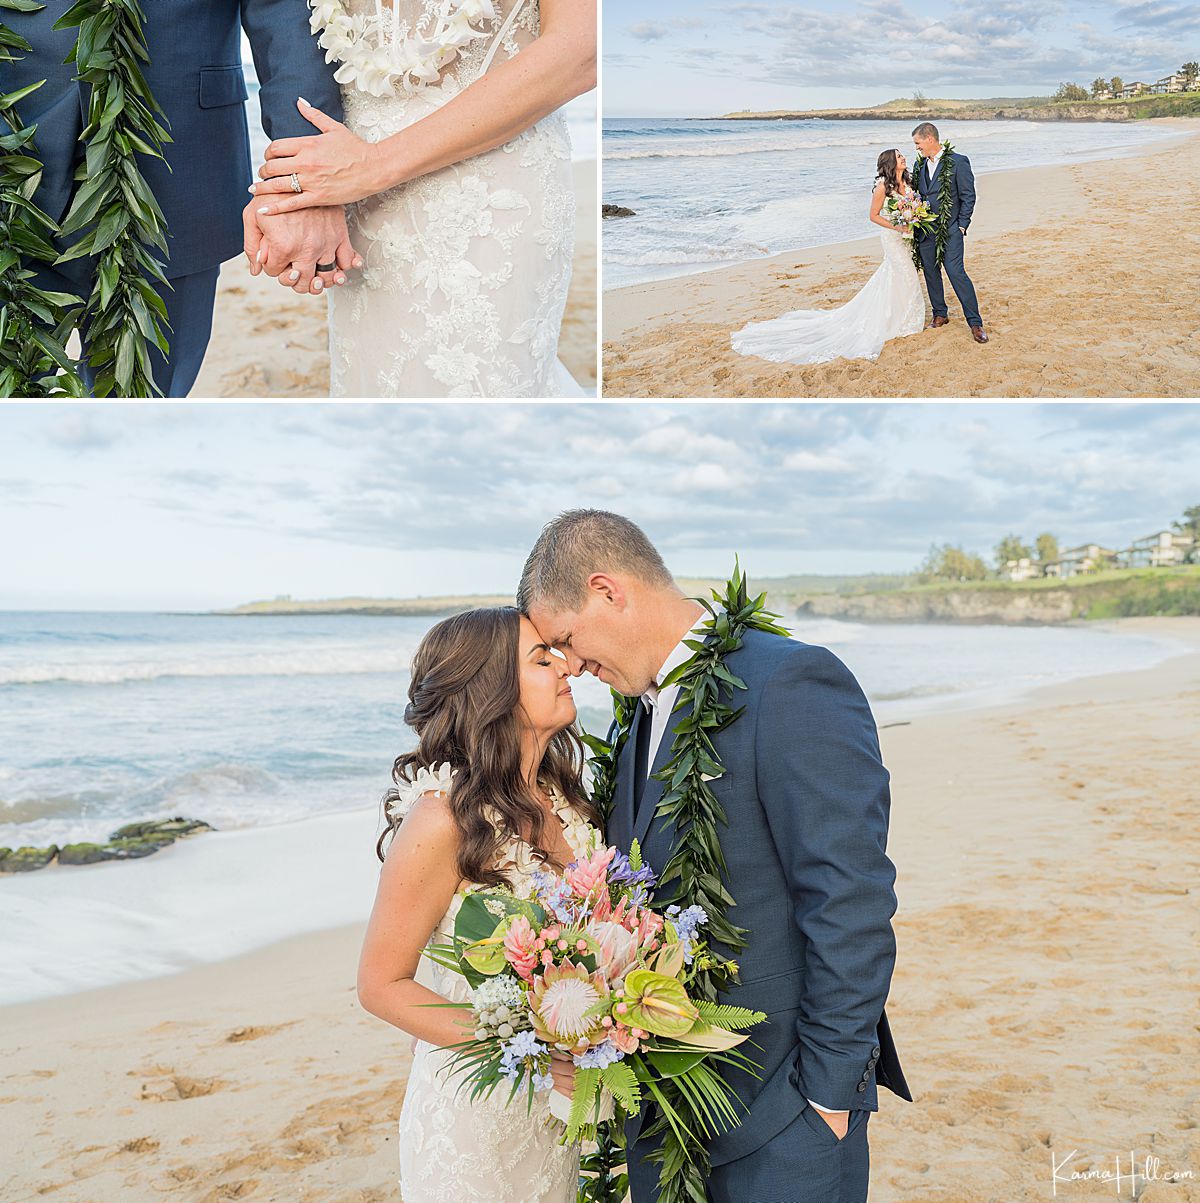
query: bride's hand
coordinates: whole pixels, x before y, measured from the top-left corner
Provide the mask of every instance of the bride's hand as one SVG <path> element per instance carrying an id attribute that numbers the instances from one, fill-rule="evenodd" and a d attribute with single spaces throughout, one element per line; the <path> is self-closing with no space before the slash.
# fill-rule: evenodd
<path id="1" fill-rule="evenodd" d="M 569 1054 L 557 1050 L 552 1053 L 550 1071 L 554 1080 L 556 1090 L 568 1098 L 573 1097 L 576 1069 L 573 1059 Z"/>
<path id="2" fill-rule="evenodd" d="M 256 210 L 261 215 L 272 215 L 313 207 L 346 204 L 363 199 L 385 189 L 377 147 L 354 135 L 345 126 L 304 101 L 298 101 L 297 106 L 303 116 L 322 132 L 318 135 L 274 140 L 267 148 L 265 161 L 258 173 L 262 181 L 251 188 L 257 198 L 265 198 L 266 202 Z M 297 193 L 292 186 L 291 178 L 294 173 L 303 191 Z"/>

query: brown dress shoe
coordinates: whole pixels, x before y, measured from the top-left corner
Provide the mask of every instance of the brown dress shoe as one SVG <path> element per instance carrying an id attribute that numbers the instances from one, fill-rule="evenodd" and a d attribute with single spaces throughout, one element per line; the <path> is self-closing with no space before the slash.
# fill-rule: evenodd
<path id="1" fill-rule="evenodd" d="M 977 327 L 971 327 L 972 336 L 976 342 L 982 344 L 988 342 L 988 336 L 981 326 Z"/>
<path id="2" fill-rule="evenodd" d="M 935 329 L 949 324 L 949 318 L 944 316 L 935 316 L 932 321 L 930 329 Z"/>

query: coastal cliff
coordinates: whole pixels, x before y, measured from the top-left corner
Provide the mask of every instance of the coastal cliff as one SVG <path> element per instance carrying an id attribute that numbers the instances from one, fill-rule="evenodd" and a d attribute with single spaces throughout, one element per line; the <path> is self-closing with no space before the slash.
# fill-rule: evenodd
<path id="1" fill-rule="evenodd" d="M 798 617 L 820 617 L 862 622 L 1048 625 L 1083 620 L 1136 616 L 1200 615 L 1200 565 L 1144 570 L 1124 570 L 1077 577 L 1062 582 L 1040 581 L 1018 584 L 1000 581 L 926 585 L 867 592 L 794 595 L 791 599 Z"/>
<path id="2" fill-rule="evenodd" d="M 1151 118 L 1200 116 L 1200 92 L 1167 95 L 1153 95 L 1115 101 L 1052 102 L 1047 98 L 1007 98 L 972 101 L 935 100 L 908 101 L 897 100 L 869 108 L 795 111 L 789 110 L 731 112 L 723 115 L 718 120 L 850 120 L 973 121 L 1016 120 L 1043 122 L 1126 122 Z"/>

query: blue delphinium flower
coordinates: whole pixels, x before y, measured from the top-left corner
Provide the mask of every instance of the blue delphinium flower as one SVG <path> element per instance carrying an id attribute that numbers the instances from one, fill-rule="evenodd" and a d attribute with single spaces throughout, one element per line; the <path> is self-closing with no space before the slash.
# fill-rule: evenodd
<path id="1" fill-rule="evenodd" d="M 591 1068 L 602 1069 L 623 1059 L 625 1055 L 607 1040 L 600 1044 L 591 1048 L 581 1055 L 576 1055 L 572 1058 L 577 1067 L 586 1069 Z"/>
<path id="2" fill-rule="evenodd" d="M 694 945 L 696 941 L 698 929 L 708 921 L 708 915 L 700 905 L 694 905 L 682 910 L 678 905 L 671 905 L 664 913 L 674 926 L 684 953 L 685 963 L 692 963 Z"/>
<path id="3" fill-rule="evenodd" d="M 619 851 L 615 855 L 608 869 L 608 880 L 611 885 L 643 886 L 648 890 L 652 889 L 657 881 L 655 873 L 649 865 L 644 863 L 637 871 L 633 870 L 627 855 Z"/>
<path id="4" fill-rule="evenodd" d="M 510 1081 L 515 1081 L 525 1072 L 527 1059 L 538 1060 L 550 1050 L 530 1029 L 518 1033 L 502 1044 L 501 1072 Z M 535 1085 L 539 1077 L 534 1069 Z"/>

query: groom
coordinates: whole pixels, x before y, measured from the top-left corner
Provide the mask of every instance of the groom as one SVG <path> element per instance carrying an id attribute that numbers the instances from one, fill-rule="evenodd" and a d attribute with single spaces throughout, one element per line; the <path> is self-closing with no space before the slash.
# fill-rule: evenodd
<path id="1" fill-rule="evenodd" d="M 989 341 L 980 314 L 974 287 L 964 268 L 964 238 L 972 217 L 976 199 L 974 179 L 970 163 L 966 156 L 954 150 L 950 183 L 949 234 L 944 253 L 944 265 L 975 341 L 982 344 Z M 922 159 L 914 183 L 923 199 L 935 215 L 941 216 L 945 166 L 944 151 L 936 126 L 924 121 L 912 131 L 913 142 Z M 941 268 L 937 262 L 937 234 L 917 232 L 916 237 L 933 312 L 932 329 L 949 324 Z"/>
<path id="2" fill-rule="evenodd" d="M 168 311 L 170 355 L 165 359 L 151 341 L 149 348 L 154 380 L 165 396 L 186 397 L 200 369 L 211 331 L 216 286 L 221 263 L 266 238 L 270 252 L 268 273 L 277 277 L 291 264 L 308 266 L 296 284 L 308 282 L 318 261 L 332 263 L 341 247 L 341 268 L 350 267 L 352 253 L 341 208 L 309 210 L 268 219 L 251 229 L 256 200 L 246 198 L 252 175 L 246 113 L 247 88 L 242 68 L 241 35 L 244 28 L 255 59 L 264 129 L 272 139 L 312 134 L 312 127 L 298 112 L 295 99 L 301 94 L 325 112 L 341 116 L 340 91 L 309 28 L 304 0 L 152 0 L 144 26 L 150 61 L 142 66 L 149 87 L 165 113 L 172 141 L 164 146 L 165 161 L 142 157 L 140 167 L 167 220 L 169 256 L 164 269 L 171 287 L 162 293 Z M 52 28 L 68 6 L 53 0 L 38 12 L 4 12 L 4 22 L 31 44 L 33 50 L 7 68 L 3 91 L 47 81 L 17 106 L 25 124 L 38 126 L 34 142 L 45 171 L 34 201 L 58 222 L 64 218 L 77 185 L 73 177 L 86 149 L 78 139 L 86 124 L 90 87 L 75 81 L 75 64 L 65 62 L 80 31 Z M 95 260 L 86 257 L 55 266 L 39 265 L 37 287 L 89 297 L 94 283 Z M 334 271 L 321 277 L 325 285 L 336 282 Z M 84 371 L 90 388 L 93 377 L 85 362 Z"/>
<path id="3" fill-rule="evenodd" d="M 868 1186 L 867 1124 L 881 1084 L 911 1102 L 884 1010 L 894 964 L 895 869 L 885 852 L 890 791 L 869 706 L 850 671 L 827 649 L 751 630 L 724 664 L 748 686 L 730 704 L 746 711 L 713 739 L 725 774 L 710 784 L 729 821 L 720 842 L 728 867 L 725 883 L 737 906 L 731 920 L 749 932 L 738 957 L 740 982 L 719 1000 L 763 1011 L 770 1017 L 752 1032 L 761 1079 L 736 1073 L 730 1080 L 748 1110 L 741 1125 L 710 1142 L 710 1203 L 865 1203 Z M 660 687 L 664 678 L 692 654 L 684 642 L 707 614 L 679 591 L 656 549 L 632 521 L 605 511 L 577 510 L 562 514 L 544 528 L 524 567 L 517 601 L 548 644 L 562 651 L 574 676 L 587 671 L 622 694 L 642 699 L 619 761 L 607 839 L 627 851 L 636 837 L 649 864 L 660 871 L 685 833 L 655 814 L 664 786 L 652 777 L 670 758 L 675 729 L 689 712 L 672 713 L 679 686 Z M 655 1143 L 640 1138 L 645 1110 L 625 1130 L 633 1203 L 656 1202 L 659 1165 L 646 1159 Z"/>

